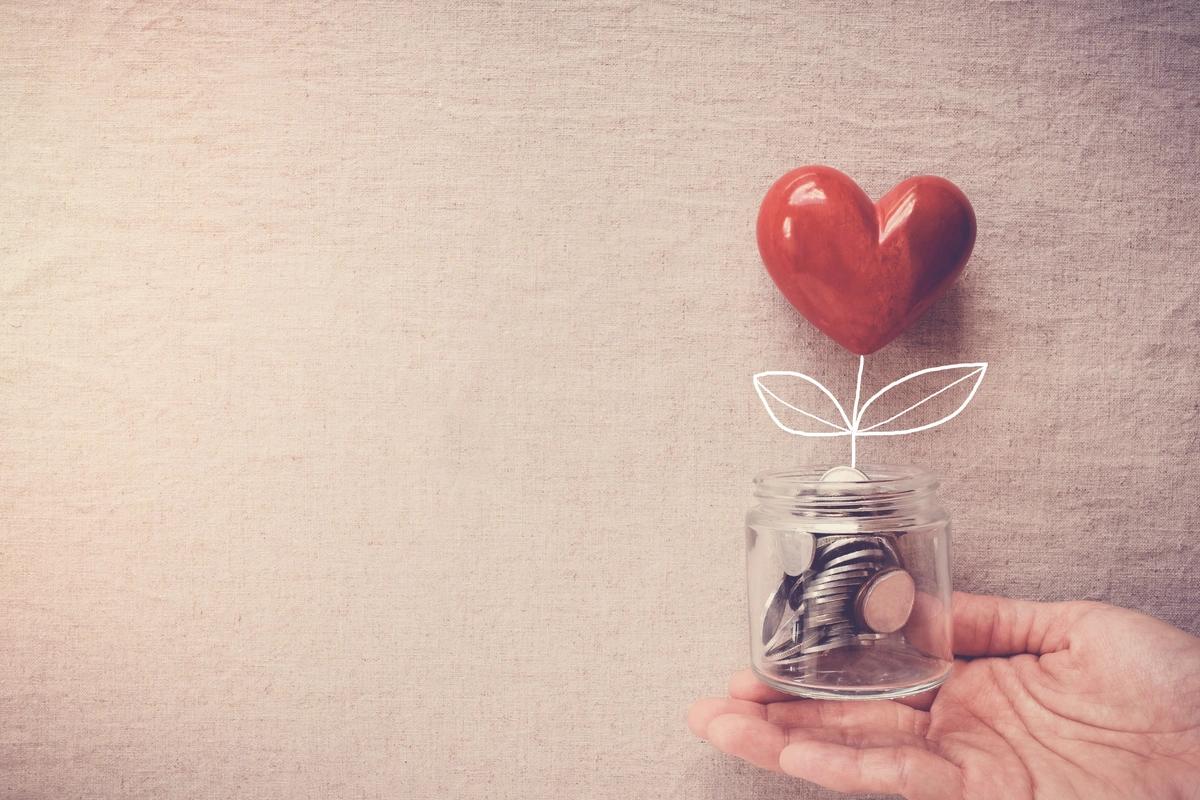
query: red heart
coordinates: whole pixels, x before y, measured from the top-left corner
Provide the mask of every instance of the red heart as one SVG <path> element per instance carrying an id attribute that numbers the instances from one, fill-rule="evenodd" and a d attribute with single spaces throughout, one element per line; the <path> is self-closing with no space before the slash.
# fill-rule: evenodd
<path id="1" fill-rule="evenodd" d="M 930 176 L 912 177 L 900 183 L 875 204 L 850 177 L 828 166 L 805 166 L 785 174 L 769 189 L 762 203 L 757 221 L 757 240 L 768 273 L 789 302 L 825 334 L 856 354 L 867 355 L 886 345 L 920 317 L 953 284 L 971 254 L 976 232 L 974 212 L 964 193 L 946 179 Z"/>

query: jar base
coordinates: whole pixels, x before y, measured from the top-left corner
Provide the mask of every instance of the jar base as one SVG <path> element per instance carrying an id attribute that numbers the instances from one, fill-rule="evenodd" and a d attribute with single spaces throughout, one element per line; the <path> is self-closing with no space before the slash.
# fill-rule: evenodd
<path id="1" fill-rule="evenodd" d="M 801 698 L 827 700 L 870 700 L 903 698 L 929 691 L 938 687 L 948 678 L 953 664 L 948 664 L 944 672 L 931 679 L 915 684 L 896 687 L 880 687 L 876 686 L 858 687 L 845 686 L 824 688 L 785 682 L 762 671 L 756 665 L 752 668 L 758 680 L 779 691 Z"/>

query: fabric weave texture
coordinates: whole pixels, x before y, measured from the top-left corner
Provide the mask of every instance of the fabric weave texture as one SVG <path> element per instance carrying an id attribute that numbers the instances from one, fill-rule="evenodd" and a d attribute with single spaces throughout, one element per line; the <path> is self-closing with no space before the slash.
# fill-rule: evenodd
<path id="1" fill-rule="evenodd" d="M 759 201 L 773 179 L 799 164 L 826 163 L 848 172 L 875 198 L 910 174 L 941 174 L 968 193 L 980 222 L 975 252 L 959 285 L 908 333 L 866 361 L 869 389 L 928 365 L 988 360 L 987 380 L 962 418 L 917 436 L 863 440 L 862 462 L 914 463 L 937 471 L 953 522 L 956 587 L 1040 599 L 1095 598 L 1148 611 L 1196 633 L 1200 339 L 1200 17 L 1193 3 L 620 3 L 0 3 L 0 505 L 0 757 L 2 798 L 811 798 L 835 795 L 735 763 L 692 739 L 682 720 L 692 698 L 717 692 L 747 657 L 742 523 L 754 474 L 769 468 L 845 461 L 845 440 L 798 440 L 775 429 L 753 394 L 753 372 L 803 370 L 849 396 L 856 359 L 817 333 L 776 292 L 760 263 L 753 231 Z"/>

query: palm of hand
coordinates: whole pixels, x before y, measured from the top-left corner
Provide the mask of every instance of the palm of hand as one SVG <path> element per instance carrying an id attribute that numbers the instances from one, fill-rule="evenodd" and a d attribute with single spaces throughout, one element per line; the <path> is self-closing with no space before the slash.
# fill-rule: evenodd
<path id="1" fill-rule="evenodd" d="M 964 655 L 985 656 L 959 662 L 927 711 L 890 701 L 846 702 L 797 700 L 764 687 L 747 672 L 734 676 L 729 699 L 699 701 L 689 720 L 694 730 L 720 748 L 759 765 L 803 777 L 841 791 L 894 792 L 915 800 L 989 800 L 993 798 L 1152 798 L 1200 796 L 1200 750 L 1200 641 L 1159 621 L 1134 612 L 1094 603 L 1040 604 L 958 595 L 955 610 L 956 651 Z"/>
<path id="2" fill-rule="evenodd" d="M 1193 782 L 1200 766 L 1200 649 L 1195 639 L 1146 616 L 1107 606 L 1078 604 L 1064 630 L 1048 633 L 1066 647 L 1040 656 L 1026 654 L 1005 658 L 983 658 L 961 664 L 937 696 L 929 714 L 926 741 L 961 773 L 964 798 L 1018 797 L 1089 798 L 1171 797 L 1181 794 L 1190 774 Z"/>

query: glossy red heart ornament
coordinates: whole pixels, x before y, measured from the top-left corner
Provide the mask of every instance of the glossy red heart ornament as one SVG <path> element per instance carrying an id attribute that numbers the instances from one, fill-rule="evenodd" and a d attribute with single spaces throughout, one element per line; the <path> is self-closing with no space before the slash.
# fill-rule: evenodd
<path id="1" fill-rule="evenodd" d="M 769 189 L 762 203 L 757 222 L 757 240 L 766 269 L 787 300 L 821 331 L 854 353 L 865 355 L 880 349 L 916 321 L 951 286 L 964 267 L 972 251 L 976 232 L 974 211 L 964 193 L 947 180 L 932 176 L 912 177 L 900 183 L 875 204 L 849 176 L 827 166 L 805 166 L 785 174 Z"/>

